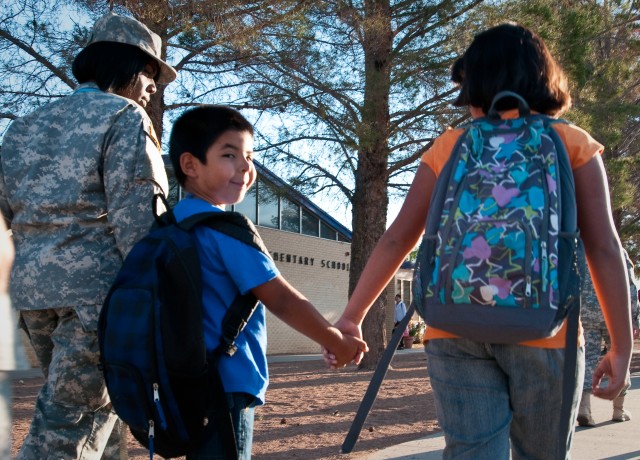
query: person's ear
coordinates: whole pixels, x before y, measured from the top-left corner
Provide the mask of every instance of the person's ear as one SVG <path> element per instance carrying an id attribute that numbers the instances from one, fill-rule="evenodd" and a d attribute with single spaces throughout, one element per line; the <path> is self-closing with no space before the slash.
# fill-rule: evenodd
<path id="1" fill-rule="evenodd" d="M 184 152 L 180 157 L 180 166 L 182 171 L 187 177 L 194 178 L 198 177 L 198 167 L 200 163 L 199 159 L 189 152 Z"/>

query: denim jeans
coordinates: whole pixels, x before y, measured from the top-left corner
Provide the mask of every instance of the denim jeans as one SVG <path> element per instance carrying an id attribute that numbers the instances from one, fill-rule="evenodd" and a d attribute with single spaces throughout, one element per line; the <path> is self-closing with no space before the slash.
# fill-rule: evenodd
<path id="1" fill-rule="evenodd" d="M 481 343 L 463 339 L 434 339 L 425 346 L 428 358 L 428 369 L 436 403 L 438 421 L 444 432 L 446 444 L 443 459 L 510 460 L 510 451 L 513 459 L 548 459 L 568 458 L 575 424 L 575 414 L 584 372 L 584 347 L 579 348 L 575 383 L 566 453 L 558 454 L 558 443 L 560 434 L 564 349 L 546 349 L 522 346 Z"/>
<path id="2" fill-rule="evenodd" d="M 226 393 L 228 407 L 231 413 L 236 439 L 236 444 L 238 452 L 238 460 L 250 460 L 252 448 L 254 417 L 256 401 L 255 396 L 244 393 Z M 205 439 L 201 445 L 196 448 L 186 456 L 186 460 L 224 460 L 228 458 L 225 454 L 223 441 L 216 430 L 212 430 L 209 436 Z"/>

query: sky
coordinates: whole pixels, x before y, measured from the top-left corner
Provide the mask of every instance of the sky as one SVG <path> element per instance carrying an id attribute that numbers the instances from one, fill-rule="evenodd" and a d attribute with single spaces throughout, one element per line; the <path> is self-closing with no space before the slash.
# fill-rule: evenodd
<path id="1" fill-rule="evenodd" d="M 344 204 L 344 197 L 341 196 L 342 199 L 332 199 L 332 194 L 326 194 L 322 195 L 308 197 L 326 212 L 346 227 L 352 229 L 352 222 L 351 207 Z M 63 18 L 60 24 L 62 29 L 71 29 L 74 23 L 83 24 L 91 26 L 89 17 L 79 17 L 76 11 L 71 10 L 63 13 L 57 12 L 59 17 Z M 391 224 L 396 217 L 402 203 L 402 199 L 390 197 L 387 222 L 387 226 Z M 265 113 L 252 113 L 248 110 L 245 114 L 249 120 L 255 123 L 258 129 L 264 129 L 270 125 L 269 121 L 265 119 Z M 164 134 L 169 133 L 171 126 L 171 116 L 165 116 L 164 123 Z M 0 143 L 2 140 L 2 136 L 9 122 L 6 118 L 0 121 Z M 2 9 L 11 8 L 12 1 L 5 3 L 3 2 Z M 163 135 L 163 146 L 168 140 L 168 136 Z M 176 95 L 168 95 L 171 99 L 175 99 Z M 168 87 L 167 92 L 170 93 L 172 87 Z"/>

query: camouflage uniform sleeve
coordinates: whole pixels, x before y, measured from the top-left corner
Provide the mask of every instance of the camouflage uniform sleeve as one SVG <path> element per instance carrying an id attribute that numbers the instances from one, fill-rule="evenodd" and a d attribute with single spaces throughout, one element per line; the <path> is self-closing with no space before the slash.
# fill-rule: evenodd
<path id="1" fill-rule="evenodd" d="M 149 119 L 141 108 L 128 106 L 118 116 L 109 132 L 104 149 L 103 172 L 105 190 L 107 198 L 108 218 L 114 230 L 117 247 L 124 258 L 134 244 L 145 235 L 153 222 L 152 199 L 155 193 L 166 193 L 168 189 L 167 178 L 158 144 Z"/>

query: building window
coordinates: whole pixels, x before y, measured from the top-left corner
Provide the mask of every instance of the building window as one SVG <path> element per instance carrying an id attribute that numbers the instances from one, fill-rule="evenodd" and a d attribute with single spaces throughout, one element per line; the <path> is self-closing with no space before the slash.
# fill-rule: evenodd
<path id="1" fill-rule="evenodd" d="M 321 223 L 320 228 L 320 237 L 323 238 L 333 240 L 337 240 L 337 232 L 329 226 L 323 223 Z"/>
<path id="2" fill-rule="evenodd" d="M 257 205 L 256 198 L 256 193 L 257 187 L 251 187 L 247 192 L 244 199 L 240 202 L 234 205 L 234 210 L 245 215 L 249 219 L 256 224 Z"/>
<path id="3" fill-rule="evenodd" d="M 319 235 L 319 219 L 314 215 L 303 208 L 302 211 L 302 234 L 318 237 Z"/>
<path id="4" fill-rule="evenodd" d="M 291 232 L 300 233 L 300 206 L 299 206 L 288 199 L 283 197 L 281 200 L 281 220 L 282 230 L 290 231 Z"/>
<path id="5" fill-rule="evenodd" d="M 258 225 L 279 229 L 279 214 L 278 197 L 272 187 L 261 181 L 258 188 L 258 203 L 259 207 L 258 218 Z"/>

